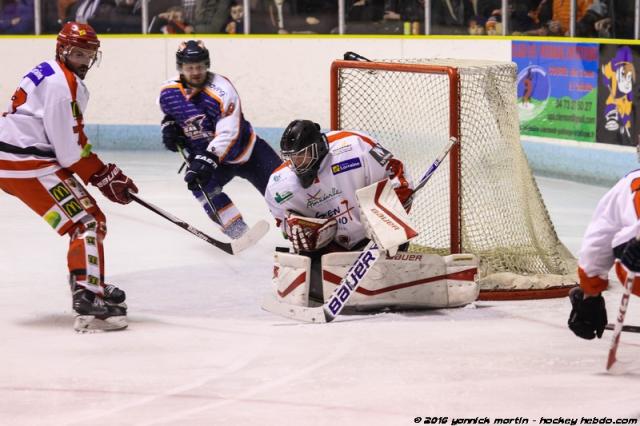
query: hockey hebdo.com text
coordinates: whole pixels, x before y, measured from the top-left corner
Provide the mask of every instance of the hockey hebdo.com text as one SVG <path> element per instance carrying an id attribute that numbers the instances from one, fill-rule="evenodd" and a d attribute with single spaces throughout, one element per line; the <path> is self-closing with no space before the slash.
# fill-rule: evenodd
<path id="1" fill-rule="evenodd" d="M 497 417 L 493 418 L 487 417 L 476 417 L 468 418 L 448 417 L 428 416 L 424 417 L 418 416 L 414 418 L 414 424 L 449 425 L 453 426 L 460 425 L 522 425 L 526 424 L 533 425 L 611 425 L 631 425 L 638 424 L 639 418 L 621 418 L 599 417 L 538 417 L 534 418 L 520 417 L 509 417 L 505 418 Z"/>

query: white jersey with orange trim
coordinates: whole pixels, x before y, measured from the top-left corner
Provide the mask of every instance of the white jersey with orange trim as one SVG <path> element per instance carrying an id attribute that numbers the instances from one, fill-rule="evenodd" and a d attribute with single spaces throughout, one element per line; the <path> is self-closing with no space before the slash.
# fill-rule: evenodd
<path id="1" fill-rule="evenodd" d="M 186 87 L 179 76 L 164 83 L 158 100 L 163 113 L 171 117 L 179 124 L 194 150 L 206 150 L 216 155 L 221 163 L 242 164 L 249 159 L 256 141 L 256 135 L 251 125 L 243 116 L 239 95 L 229 79 L 219 74 L 210 73 L 205 87 L 200 90 L 193 90 Z"/>
<path id="2" fill-rule="evenodd" d="M 355 195 L 356 190 L 389 177 L 402 203 L 411 196 L 413 185 L 404 172 L 403 164 L 367 134 L 351 131 L 333 131 L 326 134 L 329 144 L 329 152 L 321 161 L 317 178 L 308 188 L 303 188 L 298 178 L 286 162 L 272 173 L 266 190 L 265 198 L 278 226 L 284 231 L 287 216 L 291 211 L 306 217 L 325 218 L 335 217 L 338 225 L 334 241 L 348 250 L 365 238 L 365 230 L 360 220 L 360 212 Z"/>
<path id="3" fill-rule="evenodd" d="M 581 287 L 589 294 L 596 294 L 606 289 L 608 285 L 608 274 L 615 262 L 615 258 L 613 249 L 640 235 L 640 169 L 628 174 L 619 181 L 607 192 L 599 202 L 585 233 L 579 255 L 579 274 Z"/>
<path id="4" fill-rule="evenodd" d="M 83 129 L 83 115 L 89 99 L 89 93 L 82 80 L 60 63 L 54 60 L 41 63 L 33 69 L 23 78 L 15 92 L 8 110 L 0 119 L 0 178 L 24 178 L 37 177 L 52 173 L 62 168 L 67 168 L 76 173 L 86 182 L 89 178 L 103 167 L 103 163 L 93 154 Z"/>

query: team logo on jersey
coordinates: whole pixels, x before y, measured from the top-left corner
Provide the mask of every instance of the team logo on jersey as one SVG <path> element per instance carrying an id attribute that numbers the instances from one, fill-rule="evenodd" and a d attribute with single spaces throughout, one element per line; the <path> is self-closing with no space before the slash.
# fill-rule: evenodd
<path id="1" fill-rule="evenodd" d="M 340 145 L 335 147 L 331 147 L 332 154 L 335 155 L 341 154 L 352 151 L 353 149 L 352 145 L 348 143 L 344 143 Z"/>
<path id="2" fill-rule="evenodd" d="M 342 194 L 342 191 L 336 188 L 332 188 L 329 193 L 325 193 L 320 195 L 321 190 L 318 190 L 315 194 L 311 194 L 307 193 L 308 198 L 307 201 L 307 208 L 312 208 L 320 204 L 337 196 Z"/>
<path id="3" fill-rule="evenodd" d="M 68 217 L 73 217 L 84 211 L 82 207 L 76 199 L 75 198 L 62 205 L 63 210 L 70 216 Z"/>
<path id="4" fill-rule="evenodd" d="M 189 118 L 184 122 L 183 129 L 185 136 L 193 140 L 201 139 L 205 138 L 210 139 L 214 137 L 214 133 L 209 131 L 205 130 L 204 122 L 206 118 L 206 114 L 200 114 Z"/>
<path id="5" fill-rule="evenodd" d="M 274 199 L 278 204 L 282 204 L 283 203 L 289 199 L 293 197 L 293 193 L 289 191 L 287 191 L 281 194 L 277 192 L 276 193 Z"/>
<path id="6" fill-rule="evenodd" d="M 338 163 L 332 164 L 331 168 L 333 175 L 335 175 L 351 170 L 358 168 L 362 166 L 361 162 L 359 158 L 353 158 Z"/>
<path id="7" fill-rule="evenodd" d="M 336 218 L 337 222 L 343 225 L 349 221 L 353 221 L 354 217 L 351 212 L 355 207 L 349 205 L 349 200 L 343 200 L 339 203 L 346 209 L 342 212 L 342 207 L 337 207 L 322 213 L 316 211 L 315 218 Z"/>
<path id="8" fill-rule="evenodd" d="M 379 144 L 377 144 L 368 152 L 380 165 L 385 166 L 388 162 L 393 156 L 389 151 L 384 148 Z"/>
<path id="9" fill-rule="evenodd" d="M 67 187 L 62 183 L 58 183 L 58 184 L 51 188 L 49 190 L 50 193 L 57 202 L 59 202 L 63 200 L 71 195 L 71 193 Z"/>
<path id="10" fill-rule="evenodd" d="M 38 86 L 46 77 L 54 74 L 55 72 L 51 66 L 45 62 L 39 65 L 30 71 L 25 77 L 28 78 L 33 82 L 35 86 Z"/>

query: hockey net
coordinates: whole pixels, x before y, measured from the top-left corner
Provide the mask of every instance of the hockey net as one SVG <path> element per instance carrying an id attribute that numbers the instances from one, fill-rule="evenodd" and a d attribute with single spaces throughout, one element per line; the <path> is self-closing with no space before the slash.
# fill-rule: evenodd
<path id="1" fill-rule="evenodd" d="M 516 69 L 513 63 L 459 60 L 420 60 L 370 62 L 336 61 L 332 64 L 331 80 L 332 128 L 362 131 L 370 134 L 404 163 L 413 179 L 417 179 L 452 136 L 460 141 L 413 202 L 411 216 L 421 233 L 410 246 L 411 251 L 444 254 L 465 252 L 477 254 L 481 260 L 479 281 L 481 288 L 480 299 L 491 300 L 563 297 L 576 282 L 576 261 L 557 236 L 520 143 L 516 96 Z"/>

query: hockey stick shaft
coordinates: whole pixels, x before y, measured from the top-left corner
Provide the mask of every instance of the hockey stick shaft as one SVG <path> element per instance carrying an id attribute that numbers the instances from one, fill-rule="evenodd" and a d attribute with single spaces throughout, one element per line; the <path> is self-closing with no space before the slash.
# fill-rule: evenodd
<path id="1" fill-rule="evenodd" d="M 201 239 L 215 246 L 228 254 L 235 254 L 232 245 L 229 243 L 223 242 L 211 237 L 184 221 L 176 217 L 156 206 L 142 199 L 138 196 L 136 194 L 130 193 L 132 200 L 178 226 L 182 228 Z"/>
<path id="2" fill-rule="evenodd" d="M 620 304 L 613 332 L 611 344 L 608 355 L 606 368 L 608 372 L 613 367 L 617 360 L 617 351 L 619 344 L 621 333 L 623 329 L 623 325 L 627 310 L 634 279 L 635 279 L 635 274 L 629 270 L 624 285 L 624 290 Z"/>
<path id="3" fill-rule="evenodd" d="M 622 330 L 622 332 L 640 333 L 640 326 L 630 325 L 623 325 Z M 615 328 L 615 324 L 607 324 L 604 329 L 610 330 L 614 330 Z"/>
<path id="4" fill-rule="evenodd" d="M 222 228 L 223 228 L 222 220 L 213 202 L 209 196 L 207 192 L 205 192 L 200 182 L 196 182 L 199 190 L 201 191 L 210 209 L 211 209 L 214 221 Z M 177 145 L 178 152 L 180 153 L 186 165 L 189 166 L 188 158 L 187 157 L 182 146 Z"/>

